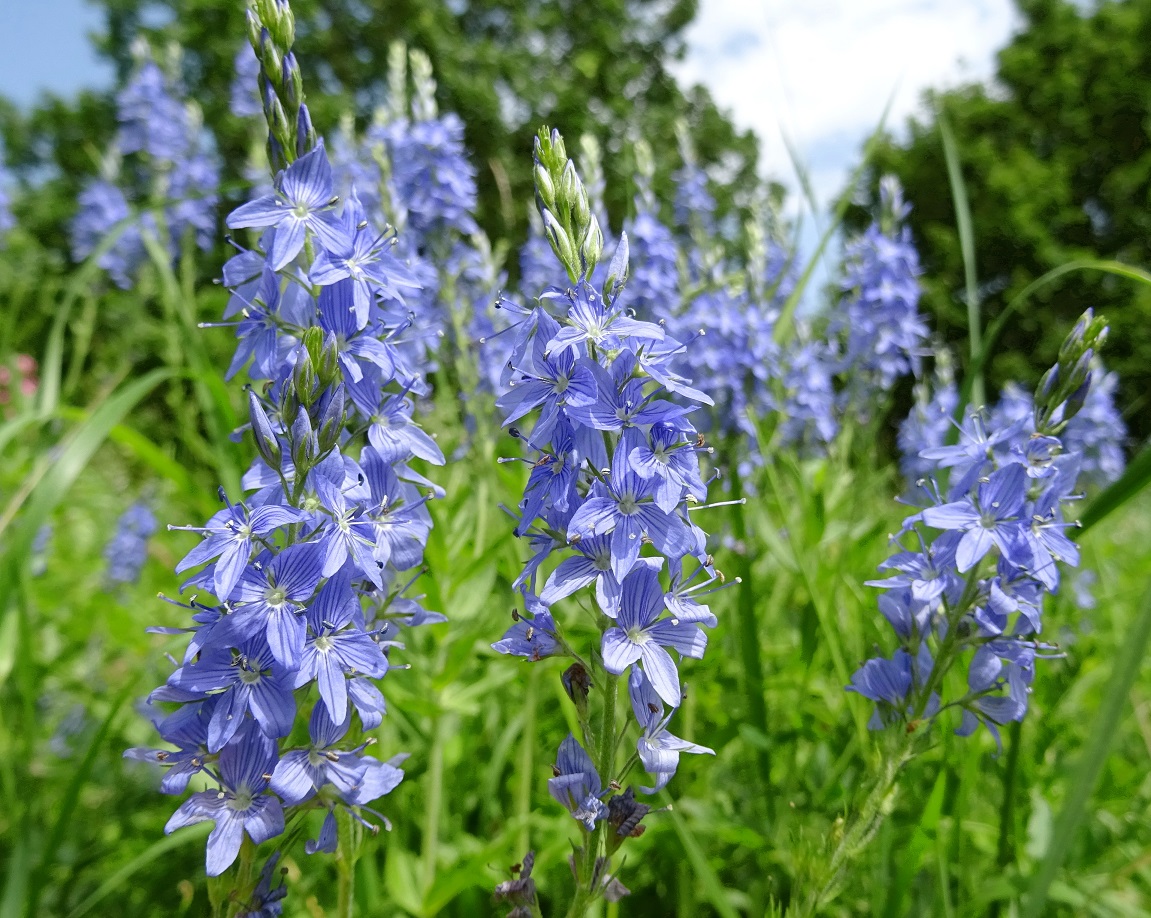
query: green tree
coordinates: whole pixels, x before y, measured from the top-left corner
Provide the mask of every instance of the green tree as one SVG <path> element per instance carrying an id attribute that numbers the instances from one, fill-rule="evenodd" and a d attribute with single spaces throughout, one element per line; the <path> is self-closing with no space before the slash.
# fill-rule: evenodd
<path id="1" fill-rule="evenodd" d="M 604 149 L 609 213 L 617 226 L 630 205 L 634 167 L 629 139 L 644 136 L 657 152 L 656 189 L 666 201 L 674 194 L 672 174 L 679 165 L 675 132 L 676 119 L 686 119 L 699 161 L 723 178 L 718 194 L 722 211 L 744 203 L 733 189 L 754 186 L 757 146 L 750 132 L 739 133 L 700 87 L 684 92 L 668 72 L 668 63 L 684 53 L 683 33 L 697 12 L 695 0 L 296 0 L 297 54 L 305 73 L 313 119 L 321 132 L 333 130 L 344 112 L 353 110 L 363 122 L 384 98 L 389 43 L 399 39 L 428 53 L 434 65 L 440 109 L 457 111 L 465 122 L 467 143 L 479 169 L 481 223 L 493 237 L 520 240 L 526 235 L 532 140 L 542 122 L 560 128 L 574 145 L 581 133 L 595 133 Z M 99 47 L 123 75 L 130 65 L 131 39 L 143 34 L 158 45 L 171 40 L 184 47 L 183 74 L 189 93 L 199 102 L 229 164 L 228 174 L 236 176 L 247 150 L 248 132 L 227 112 L 234 56 L 246 34 L 243 3 L 232 0 L 98 0 L 105 8 L 107 25 Z M 79 167 L 66 139 L 79 128 L 74 118 L 83 115 L 89 143 L 102 144 L 112 131 L 92 124 L 91 108 L 67 110 L 55 102 L 24 119 L 11 112 L 0 124 L 10 134 L 13 165 L 33 168 L 37 155 L 68 173 Z"/>
<path id="2" fill-rule="evenodd" d="M 1151 0 L 1103 0 L 1091 9 L 1063 0 L 1016 0 L 1024 25 L 999 56 L 994 82 L 927 94 L 928 110 L 944 112 L 954 130 L 972 213 L 984 325 L 1027 285 L 1050 269 L 1077 258 L 1108 258 L 1151 268 Z M 1135 435 L 1151 433 L 1145 398 L 1151 383 L 1151 290 L 1099 272 L 1074 272 L 1036 293 L 1010 322 L 988 371 L 992 388 L 1012 378 L 1032 384 L 1053 361 L 1062 337 L 1087 305 L 1105 313 L 1112 323 L 1106 361 L 1122 375 L 1122 396 Z M 938 330 L 965 356 L 967 324 L 963 293 L 963 263 L 938 124 L 932 117 L 911 121 L 906 142 L 887 141 L 874 160 L 875 173 L 892 172 L 900 178 L 914 207 L 910 220 L 924 262 L 925 307 L 934 313 Z"/>

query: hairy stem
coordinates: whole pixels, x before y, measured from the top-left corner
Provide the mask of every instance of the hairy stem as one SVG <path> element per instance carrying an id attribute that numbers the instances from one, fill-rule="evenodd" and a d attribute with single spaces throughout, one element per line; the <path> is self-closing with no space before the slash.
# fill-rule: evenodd
<path id="1" fill-rule="evenodd" d="M 823 906 L 835 896 L 841 886 L 847 867 L 869 844 L 893 808 L 897 789 L 898 778 L 904 768 L 920 751 L 921 736 L 926 735 L 926 730 L 900 732 L 898 740 L 885 758 L 878 777 L 863 804 L 845 829 L 821 876 L 813 885 L 813 892 L 799 907 L 796 914 L 802 918 L 819 914 Z"/>
<path id="2" fill-rule="evenodd" d="M 337 816 L 339 823 L 337 867 L 338 878 L 337 913 L 338 918 L 352 918 L 355 911 L 355 873 L 361 845 L 362 831 L 360 824 L 346 811 L 340 811 Z"/>
<path id="3" fill-rule="evenodd" d="M 593 833 L 585 833 L 586 843 L 580 867 L 578 883 L 572 903 L 568 911 L 568 918 L 582 918 L 596 897 L 595 882 L 597 878 L 595 868 L 601 847 L 606 851 L 606 834 L 610 827 L 606 819 L 600 819 Z M 601 720 L 595 747 L 597 769 L 604 782 L 613 780 L 616 743 L 616 702 L 619 677 L 605 672 L 603 676 L 604 694 L 604 703 Z"/>

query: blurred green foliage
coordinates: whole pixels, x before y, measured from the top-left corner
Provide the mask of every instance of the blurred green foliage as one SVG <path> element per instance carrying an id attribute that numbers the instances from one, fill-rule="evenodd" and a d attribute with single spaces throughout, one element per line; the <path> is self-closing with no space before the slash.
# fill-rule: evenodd
<path id="1" fill-rule="evenodd" d="M 1020 30 L 1000 53 L 993 82 L 926 94 L 928 108 L 945 113 L 954 133 L 972 213 L 976 269 L 985 324 L 1032 281 L 1058 265 L 1081 258 L 1105 258 L 1141 267 L 1151 263 L 1151 6 L 1150 0 L 1105 0 L 1089 4 L 1058 0 L 1015 0 L 1023 21 Z M 1151 379 L 1151 289 L 1099 272 L 1080 270 L 1039 291 L 1008 324 L 988 371 L 992 390 L 1010 379 L 1033 383 L 1052 362 L 1065 330 L 1088 305 L 1107 315 L 1111 325 L 1106 362 L 1120 373 L 1122 396 L 1132 433 L 1140 439 L 1151 433 L 1147 397 Z M 910 121 L 907 141 L 889 140 L 874 153 L 874 174 L 894 173 L 901 179 L 913 208 L 909 220 L 922 256 L 926 306 L 942 336 L 953 344 L 967 340 L 963 261 L 937 120 L 930 116 Z"/>

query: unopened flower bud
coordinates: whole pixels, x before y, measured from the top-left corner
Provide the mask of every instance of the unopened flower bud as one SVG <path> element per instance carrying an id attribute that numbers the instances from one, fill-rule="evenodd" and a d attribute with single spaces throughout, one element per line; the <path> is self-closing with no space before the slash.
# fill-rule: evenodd
<path id="1" fill-rule="evenodd" d="M 301 407 L 291 428 L 290 434 L 291 457 L 295 466 L 297 477 L 305 475 L 314 463 L 318 453 L 310 417 L 305 409 Z"/>
<path id="2" fill-rule="evenodd" d="M 580 249 L 581 263 L 584 274 L 589 280 L 602 255 L 603 249 L 603 236 L 597 219 L 594 215 L 590 215 L 590 223 L 584 236 Z"/>
<path id="3" fill-rule="evenodd" d="M 319 394 L 319 381 L 310 355 L 307 348 L 301 346 L 298 350 L 296 363 L 293 372 L 293 387 L 296 397 L 304 408 L 310 408 L 315 402 Z"/>
<path id="4" fill-rule="evenodd" d="M 326 390 L 319 404 L 318 448 L 321 454 L 326 454 L 338 444 L 345 420 L 345 390 L 343 385 L 336 385 Z"/>
<path id="5" fill-rule="evenodd" d="M 249 410 L 251 423 L 257 449 L 263 459 L 271 468 L 279 470 L 282 462 L 282 449 L 268 416 L 255 392 L 249 390 Z"/>
<path id="6" fill-rule="evenodd" d="M 261 31 L 258 43 L 255 49 L 265 75 L 274 83 L 279 81 L 283 72 L 283 56 L 268 30 L 265 26 Z"/>
<path id="7" fill-rule="evenodd" d="M 608 270 L 608 274 L 602 289 L 602 293 L 605 303 L 610 305 L 624 288 L 629 275 L 629 243 L 626 233 L 622 233 Z"/>
<path id="8" fill-rule="evenodd" d="M 583 664 L 576 662 L 567 668 L 560 677 L 566 692 L 576 706 L 581 722 L 586 722 L 588 714 L 588 698 L 591 687 L 591 681 L 590 676 Z"/>
<path id="9" fill-rule="evenodd" d="M 1090 388 L 1091 380 L 1091 373 L 1088 372 L 1083 382 L 1079 387 L 1067 400 L 1064 405 L 1062 420 L 1064 422 L 1069 421 L 1079 413 L 1083 406 Z"/>
<path id="10" fill-rule="evenodd" d="M 317 136 L 311 120 L 309 110 L 306 104 L 301 103 L 299 107 L 296 128 L 296 147 L 297 157 L 301 157 L 315 148 L 317 141 Z"/>
<path id="11" fill-rule="evenodd" d="M 559 179 L 557 190 L 557 205 L 560 210 L 570 210 L 573 214 L 577 214 L 578 200 L 583 189 L 573 162 L 569 160 L 565 164 Z M 586 191 L 583 195 L 584 199 L 583 203 L 585 211 L 590 213 L 586 198 Z M 577 225 L 581 223 L 577 215 Z"/>
<path id="12" fill-rule="evenodd" d="M 556 190 L 550 174 L 545 166 L 537 162 L 533 169 L 533 174 L 537 195 L 537 204 L 543 209 L 553 209 L 555 205 L 555 198 Z"/>
<path id="13" fill-rule="evenodd" d="M 558 221 L 551 211 L 543 211 L 544 231 L 557 257 L 564 266 L 573 282 L 579 275 L 579 258 L 575 244 L 566 230 Z"/>
<path id="14" fill-rule="evenodd" d="M 335 334 L 330 331 L 323 341 L 323 346 L 317 351 L 312 351 L 315 355 L 314 362 L 321 387 L 327 388 L 337 384 L 341 381 L 342 377 L 339 360 L 339 347 Z"/>
<path id="15" fill-rule="evenodd" d="M 258 55 L 261 38 L 264 29 L 255 10 L 249 8 L 246 12 L 246 22 L 249 42 L 253 49 Z"/>
<path id="16" fill-rule="evenodd" d="M 284 100 L 289 109 L 298 109 L 303 99 L 303 77 L 297 60 L 293 52 L 289 51 L 283 56 L 282 65 L 281 84 L 284 91 Z"/>

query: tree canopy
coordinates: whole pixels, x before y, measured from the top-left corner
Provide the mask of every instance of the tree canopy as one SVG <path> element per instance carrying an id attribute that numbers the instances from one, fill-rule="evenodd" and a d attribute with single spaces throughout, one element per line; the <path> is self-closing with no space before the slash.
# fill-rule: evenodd
<path id="1" fill-rule="evenodd" d="M 297 25 L 296 51 L 303 68 L 314 120 L 321 132 L 334 130 L 341 116 L 350 110 L 363 122 L 385 93 L 389 44 L 398 39 L 427 52 L 434 66 L 440 109 L 456 111 L 466 123 L 466 141 L 479 169 L 480 222 L 494 237 L 524 238 L 531 189 L 530 154 L 533 135 L 543 122 L 560 128 L 574 142 L 582 132 L 596 134 L 604 149 L 608 209 L 617 225 L 630 204 L 634 163 L 629 140 L 643 136 L 656 151 L 656 189 L 665 200 L 673 194 L 672 174 L 680 164 L 674 127 L 679 119 L 687 121 L 698 159 L 724 180 L 718 196 L 721 211 L 740 205 L 725 188 L 754 187 L 757 145 L 751 133 L 737 131 L 702 88 L 680 89 L 667 66 L 684 52 L 683 32 L 697 12 L 697 0 L 381 0 L 299 0 L 293 4 Z M 244 4 L 229 0 L 96 0 L 105 8 L 107 25 L 99 46 L 123 75 L 131 65 L 131 41 L 142 34 L 158 46 L 171 41 L 183 47 L 182 74 L 188 93 L 199 102 L 231 169 L 224 174 L 237 175 L 247 149 L 248 133 L 227 111 L 234 58 L 244 33 Z M 63 218 L 76 175 L 94 172 L 93 153 L 114 130 L 106 99 L 90 93 L 73 105 L 53 99 L 26 115 L 0 103 L 0 127 L 7 137 L 10 162 L 27 175 L 50 163 L 59 174 L 51 190 L 59 205 L 48 208 L 42 195 L 34 212 L 20 216 L 49 230 Z"/>
<path id="2" fill-rule="evenodd" d="M 1091 8 L 1063 0 L 1017 0 L 1024 25 L 1000 53 L 994 81 L 926 95 L 930 111 L 945 113 L 955 135 L 972 215 L 984 326 L 1034 279 L 1055 267 L 1080 258 L 1116 259 L 1140 268 L 1151 264 L 1151 0 L 1104 0 Z M 1145 437 L 1151 430 L 1145 410 L 1151 372 L 1151 288 L 1096 271 L 1072 272 L 1036 292 L 1009 322 L 989 369 L 993 386 L 1010 379 L 1034 382 L 1055 357 L 1060 341 L 1085 307 L 1092 306 L 1110 319 L 1111 335 L 1105 352 L 1108 366 L 1119 371 L 1132 432 Z M 961 250 L 937 117 L 911 120 L 907 141 L 886 140 L 874 160 L 874 171 L 896 173 L 915 207 L 909 219 L 924 262 L 925 307 L 932 311 L 941 334 L 965 357 L 967 326 Z"/>

